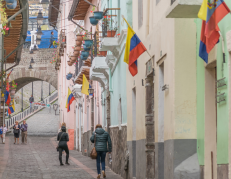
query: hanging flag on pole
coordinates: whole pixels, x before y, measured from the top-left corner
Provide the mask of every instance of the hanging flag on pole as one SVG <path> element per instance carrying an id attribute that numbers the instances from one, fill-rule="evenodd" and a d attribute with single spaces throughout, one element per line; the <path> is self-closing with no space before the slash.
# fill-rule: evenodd
<path id="1" fill-rule="evenodd" d="M 209 53 L 219 41 L 220 36 L 218 24 L 229 12 L 230 14 L 230 10 L 226 4 L 223 0 L 215 0 L 213 1 L 203 0 L 198 16 L 202 21 L 201 35 L 200 42 L 199 55 L 207 64 L 208 62 L 208 55 Z"/>
<path id="2" fill-rule="evenodd" d="M 15 112 L 14 99 L 10 105 L 9 104 L 8 110 L 8 114 L 14 113 Z"/>
<path id="3" fill-rule="evenodd" d="M 89 95 L 88 88 L 89 90 L 89 85 L 90 85 L 85 75 L 83 73 L 83 77 L 82 88 L 81 93 L 88 95 Z"/>
<path id="4" fill-rule="evenodd" d="M 70 106 L 75 99 L 74 96 L 68 86 L 68 92 L 66 104 L 67 112 L 71 111 L 70 110 Z"/>
<path id="5" fill-rule="evenodd" d="M 137 60 L 141 54 L 142 54 L 147 50 L 134 31 L 127 21 L 124 17 L 125 16 L 122 16 L 125 21 L 127 24 L 128 25 L 127 36 L 125 50 L 124 58 L 124 62 L 128 64 L 129 66 L 129 70 L 132 76 L 134 76 L 138 73 L 137 64 Z"/>

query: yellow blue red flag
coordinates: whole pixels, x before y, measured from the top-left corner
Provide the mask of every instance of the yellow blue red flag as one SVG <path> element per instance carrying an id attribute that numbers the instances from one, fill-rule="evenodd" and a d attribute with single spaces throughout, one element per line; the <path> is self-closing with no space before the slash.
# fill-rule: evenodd
<path id="1" fill-rule="evenodd" d="M 124 62 L 128 64 L 129 66 L 129 70 L 132 76 L 134 76 L 138 73 L 137 62 L 138 57 L 147 50 L 136 34 L 131 27 L 124 17 L 123 17 L 128 26 L 127 35 L 125 51 L 124 58 Z"/>
<path id="2" fill-rule="evenodd" d="M 75 99 L 74 96 L 68 86 L 68 92 L 66 104 L 67 112 L 71 111 L 70 110 L 70 106 Z"/>
<path id="3" fill-rule="evenodd" d="M 200 42 L 199 55 L 207 64 L 208 62 L 208 54 L 219 41 L 220 36 L 218 24 L 230 11 L 230 10 L 226 4 L 223 0 L 203 0 L 198 16 L 202 21 L 202 25 Z"/>

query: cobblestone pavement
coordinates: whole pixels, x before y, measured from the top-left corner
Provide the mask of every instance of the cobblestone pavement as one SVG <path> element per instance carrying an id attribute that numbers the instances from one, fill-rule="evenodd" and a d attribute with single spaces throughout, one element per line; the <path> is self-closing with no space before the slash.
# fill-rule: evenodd
<path id="1" fill-rule="evenodd" d="M 55 148 L 56 144 L 55 137 L 51 137 L 45 136 L 44 137 L 28 136 L 28 145 L 21 145 L 23 144 L 15 145 L 13 143 L 13 136 L 6 136 L 6 144 L 0 144 L 0 178 L 3 179 L 61 179 L 71 179 L 69 178 L 78 179 L 89 179 L 96 178 L 96 161 L 84 156 L 80 153 L 76 151 L 70 151 L 70 166 L 65 165 L 63 166 L 59 166 L 58 153 Z M 121 177 L 112 172 L 108 167 L 106 170 L 107 178 L 112 179 L 121 179 Z M 63 155 L 63 163 L 65 160 L 65 155 Z"/>
<path id="2" fill-rule="evenodd" d="M 34 115 L 27 119 L 28 129 L 28 135 L 40 135 L 38 136 L 45 135 L 57 135 L 59 127 L 59 115 L 55 115 L 55 111 L 53 109 L 47 108 L 45 108 L 43 109 Z"/>

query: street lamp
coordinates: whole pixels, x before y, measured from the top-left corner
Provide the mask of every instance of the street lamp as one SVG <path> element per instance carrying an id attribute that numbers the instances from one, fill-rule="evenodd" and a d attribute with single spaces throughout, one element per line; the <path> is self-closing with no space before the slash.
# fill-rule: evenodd
<path id="1" fill-rule="evenodd" d="M 42 32 L 40 25 L 37 30 L 37 34 L 36 32 L 37 38 L 41 39 L 41 36 L 44 35 Z"/>
<path id="2" fill-rule="evenodd" d="M 36 42 L 37 45 L 40 45 L 41 41 L 41 40 L 42 39 L 37 37 Z"/>
<path id="3" fill-rule="evenodd" d="M 31 66 L 31 62 L 30 65 L 28 69 L 31 70 L 33 69 L 32 64 Z"/>
<path id="4" fill-rule="evenodd" d="M 93 88 L 89 88 L 88 91 L 89 95 L 94 93 L 94 89 Z"/>
<path id="5" fill-rule="evenodd" d="M 37 17 L 37 21 L 40 26 L 42 24 L 44 19 L 42 14 L 41 10 L 40 10 Z"/>
<path id="6" fill-rule="evenodd" d="M 31 63 L 30 61 L 31 65 L 33 63 L 35 63 L 33 57 L 31 59 Z"/>

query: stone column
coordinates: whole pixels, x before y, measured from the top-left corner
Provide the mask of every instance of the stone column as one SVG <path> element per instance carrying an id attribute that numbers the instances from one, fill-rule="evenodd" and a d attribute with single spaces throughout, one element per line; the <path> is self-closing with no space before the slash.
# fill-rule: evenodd
<path id="1" fill-rule="evenodd" d="M 146 162 L 147 160 L 146 167 L 146 178 L 149 179 L 153 179 L 154 177 L 154 166 L 155 162 L 154 157 L 154 147 L 155 149 L 154 140 L 154 122 L 153 107 L 154 101 L 153 97 L 154 89 L 152 88 L 153 78 L 151 77 L 147 77 L 146 82 L 146 86 L 145 84 L 146 90 L 146 113 L 145 117 L 146 135 Z"/>

